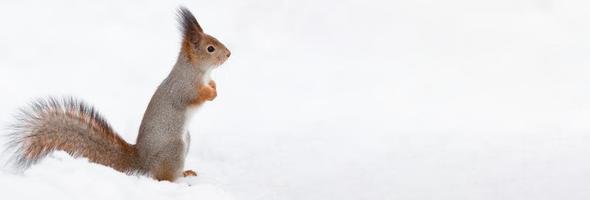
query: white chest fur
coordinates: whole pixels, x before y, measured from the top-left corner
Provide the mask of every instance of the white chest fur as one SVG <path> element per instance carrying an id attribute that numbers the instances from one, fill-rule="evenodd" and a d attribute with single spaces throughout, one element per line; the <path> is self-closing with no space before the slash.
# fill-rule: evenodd
<path id="1" fill-rule="evenodd" d="M 209 83 L 211 79 L 211 75 L 212 69 L 208 69 L 207 72 L 206 70 L 203 76 L 202 81 L 203 84 L 207 84 Z"/>
<path id="2" fill-rule="evenodd" d="M 190 124 L 192 118 L 194 114 L 198 109 L 198 107 L 189 107 L 186 112 L 185 115 L 185 120 L 183 130 L 185 135 L 182 136 L 186 136 L 187 132 L 188 132 L 188 128 Z"/>
<path id="3" fill-rule="evenodd" d="M 184 126 L 185 133 L 188 129 L 188 124 L 190 123 L 193 116 L 199 108 L 201 106 L 191 106 L 187 108 L 185 115 L 185 128 Z M 205 71 L 201 79 L 201 84 L 209 84 L 209 83 L 211 80 L 211 69 Z"/>
<path id="4" fill-rule="evenodd" d="M 190 138 L 188 128 L 193 117 L 195 113 L 196 113 L 200 106 L 190 106 L 192 107 L 188 107 L 185 113 L 185 119 L 182 138 L 185 145 L 185 152 L 187 152 L 190 145 Z M 209 84 L 209 83 L 211 79 L 211 70 L 207 70 L 203 75 L 202 79 L 201 77 L 202 84 Z"/>
<path id="5" fill-rule="evenodd" d="M 189 133 L 188 128 L 190 124 L 192 117 L 198 108 L 199 107 L 196 107 L 192 108 L 188 108 L 185 114 L 185 121 L 183 129 L 182 139 L 184 144 L 184 151 L 185 155 L 187 154 L 190 147 L 190 137 Z"/>

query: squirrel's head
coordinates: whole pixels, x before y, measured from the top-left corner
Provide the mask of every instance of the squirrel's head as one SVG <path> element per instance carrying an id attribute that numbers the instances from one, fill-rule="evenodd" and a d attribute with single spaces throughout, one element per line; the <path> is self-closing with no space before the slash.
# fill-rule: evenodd
<path id="1" fill-rule="evenodd" d="M 183 7 L 179 7 L 178 18 L 183 36 L 182 42 L 181 53 L 188 58 L 189 62 L 194 66 L 204 70 L 216 67 L 224 63 L 229 57 L 231 53 L 225 46 L 215 38 L 203 32 L 203 30 L 191 12 L 187 9 Z"/>

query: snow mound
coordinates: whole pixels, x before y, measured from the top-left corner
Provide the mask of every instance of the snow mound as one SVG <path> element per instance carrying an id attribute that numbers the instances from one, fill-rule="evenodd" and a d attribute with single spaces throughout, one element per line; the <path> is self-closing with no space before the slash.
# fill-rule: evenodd
<path id="1" fill-rule="evenodd" d="M 75 159 L 64 152 L 56 152 L 24 172 L 19 174 L 5 171 L 0 173 L 0 184 L 2 188 L 2 195 L 11 199 L 106 199 L 114 200 L 122 199 L 170 199 L 181 200 L 185 199 L 230 200 L 234 198 L 210 181 L 203 180 L 199 177 L 182 178 L 174 183 L 164 181 L 160 182 L 144 176 L 130 176 L 101 165 L 88 162 L 86 158 Z"/>

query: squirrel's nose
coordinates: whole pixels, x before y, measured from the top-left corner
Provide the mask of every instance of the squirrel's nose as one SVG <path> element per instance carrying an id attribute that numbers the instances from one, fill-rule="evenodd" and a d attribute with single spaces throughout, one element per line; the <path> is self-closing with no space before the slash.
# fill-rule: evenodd
<path id="1" fill-rule="evenodd" d="M 229 58 L 231 54 L 231 53 L 228 49 L 226 56 L 227 57 Z"/>

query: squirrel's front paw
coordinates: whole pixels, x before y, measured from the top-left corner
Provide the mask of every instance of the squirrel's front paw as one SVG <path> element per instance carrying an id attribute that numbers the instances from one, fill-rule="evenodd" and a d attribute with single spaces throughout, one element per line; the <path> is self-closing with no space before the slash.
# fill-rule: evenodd
<path id="1" fill-rule="evenodd" d="M 197 176 L 197 173 L 195 171 L 191 170 L 187 170 L 183 172 L 183 176 L 186 177 L 193 176 Z"/>
<path id="2" fill-rule="evenodd" d="M 198 91 L 198 99 L 200 99 L 202 101 L 206 100 L 211 101 L 216 98 L 217 94 L 216 89 L 208 84 L 205 84 L 201 85 Z"/>
<path id="3" fill-rule="evenodd" d="M 207 100 L 210 101 L 214 100 L 217 96 L 217 92 L 215 87 L 211 86 L 208 86 L 208 95 L 206 97 Z"/>
<path id="4" fill-rule="evenodd" d="M 210 80 L 209 82 L 209 86 L 210 86 L 214 89 L 218 88 L 216 86 L 216 82 L 214 80 Z"/>
<path id="5" fill-rule="evenodd" d="M 212 80 L 210 80 L 207 86 L 208 86 L 207 90 L 208 90 L 206 98 L 209 102 L 210 101 L 214 100 L 217 96 L 216 86 L 216 82 Z"/>

